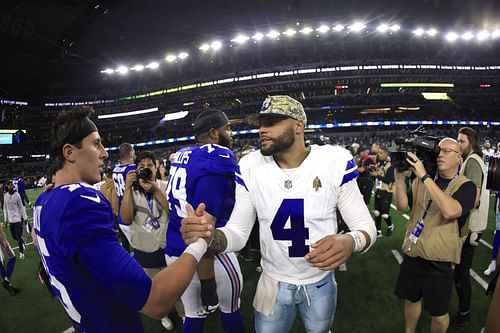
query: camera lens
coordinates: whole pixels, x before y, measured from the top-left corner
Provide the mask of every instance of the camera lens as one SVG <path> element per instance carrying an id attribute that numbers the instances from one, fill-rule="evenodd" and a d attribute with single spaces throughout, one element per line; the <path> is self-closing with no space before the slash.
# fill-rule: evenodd
<path id="1" fill-rule="evenodd" d="M 496 191 L 500 190 L 500 170 L 497 166 L 500 160 L 500 158 L 490 158 L 488 163 L 487 178 L 486 188 L 490 190 L 492 190 Z"/>

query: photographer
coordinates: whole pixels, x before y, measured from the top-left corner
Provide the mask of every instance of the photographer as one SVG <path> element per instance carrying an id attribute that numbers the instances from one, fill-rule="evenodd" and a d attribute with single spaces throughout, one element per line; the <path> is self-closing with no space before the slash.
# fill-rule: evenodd
<path id="1" fill-rule="evenodd" d="M 453 267 L 460 262 L 460 253 L 464 239 L 467 234 L 466 221 L 469 211 L 474 207 L 475 185 L 463 175 L 459 175 L 459 167 L 461 160 L 461 148 L 457 141 L 451 138 L 445 138 L 439 142 L 440 151 L 437 160 L 437 176 L 433 179 L 429 176 L 423 163 L 415 154 L 408 152 L 406 160 L 416 177 L 412 183 L 411 193 L 407 194 L 405 180 L 406 171 L 396 170 L 396 201 L 398 212 L 403 213 L 412 202 L 409 222 L 406 226 L 406 230 L 402 248 L 405 254 L 395 288 L 395 294 L 405 300 L 405 314 L 406 332 L 415 332 L 423 301 L 432 318 L 431 329 L 432 333 L 445 332 L 449 325 L 449 308 L 453 284 Z"/>
<path id="2" fill-rule="evenodd" d="M 373 189 L 373 180 L 371 176 L 370 177 L 370 172 L 374 170 L 375 164 L 372 158 L 369 156 L 370 148 L 366 147 L 359 147 L 358 151 L 360 159 L 358 162 L 358 171 L 359 175 L 357 179 L 358 186 L 361 193 L 363 197 L 365 204 L 368 206 L 370 202 L 372 187 Z"/>
<path id="3" fill-rule="evenodd" d="M 382 237 L 381 224 L 383 218 L 387 224 L 386 236 L 391 236 L 393 232 L 394 227 L 390 213 L 390 206 L 392 202 L 392 197 L 394 190 L 394 168 L 388 159 L 389 153 L 387 148 L 378 146 L 377 149 L 377 162 L 375 171 L 373 171 L 369 174 L 375 179 L 375 189 L 376 187 L 374 210 L 375 222 L 377 230 L 377 237 Z"/>
<path id="4" fill-rule="evenodd" d="M 167 182 L 162 180 L 155 179 L 157 169 L 155 164 L 156 160 L 151 151 L 144 151 L 139 153 L 136 159 L 137 170 L 127 172 L 124 195 L 120 208 L 120 215 L 124 224 L 130 225 L 130 243 L 134 250 L 134 257 L 143 268 L 147 275 L 152 278 L 166 266 L 165 258 L 163 252 L 165 245 L 165 236 L 168 219 L 168 203 L 165 193 L 167 186 Z M 168 317 L 164 317 L 161 321 L 163 326 L 169 330 L 173 329 L 172 321 Z"/>
<path id="5" fill-rule="evenodd" d="M 475 249 L 479 244 L 482 232 L 486 229 L 487 225 L 489 204 L 489 190 L 486 189 L 486 167 L 483 161 L 482 154 L 479 144 L 479 139 L 477 133 L 474 129 L 467 127 L 461 127 L 458 132 L 457 142 L 461 145 L 463 162 L 459 173 L 464 175 L 473 182 L 476 187 L 474 191 L 475 197 L 474 207 L 471 211 L 467 221 L 468 231 L 468 235 L 461 252 L 461 259 L 460 264 L 455 267 L 455 285 L 458 297 L 458 313 L 452 318 L 452 324 L 456 326 L 464 326 L 470 323 L 470 313 L 472 288 L 471 284 L 470 271 L 472 264 Z"/>

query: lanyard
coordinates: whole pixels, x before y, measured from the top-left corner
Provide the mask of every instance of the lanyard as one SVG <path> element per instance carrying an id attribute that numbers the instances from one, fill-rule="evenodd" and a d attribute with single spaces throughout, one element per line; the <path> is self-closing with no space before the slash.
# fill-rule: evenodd
<path id="1" fill-rule="evenodd" d="M 426 206 L 426 208 L 424 208 L 424 212 L 422 216 L 421 221 L 423 222 L 425 218 L 428 213 L 428 209 L 429 210 L 432 203 L 432 199 L 430 198 Z M 459 175 L 458 172 L 450 182 L 449 182 L 444 190 L 440 188 L 442 190 L 446 193 L 446 191 L 457 179 Z M 435 183 L 438 178 L 438 176 L 436 173 L 436 176 L 434 177 L 434 181 Z M 424 199 L 425 197 L 425 192 L 424 194 Z M 426 189 L 425 190 L 426 192 Z"/>

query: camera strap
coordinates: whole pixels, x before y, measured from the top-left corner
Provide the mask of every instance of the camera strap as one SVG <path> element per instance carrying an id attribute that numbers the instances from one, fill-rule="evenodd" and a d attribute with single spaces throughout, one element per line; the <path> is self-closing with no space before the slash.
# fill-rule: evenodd
<path id="1" fill-rule="evenodd" d="M 447 193 L 447 191 L 446 190 L 456 181 L 459 176 L 458 172 L 454 177 L 454 178 L 450 180 L 450 181 L 444 189 L 440 187 L 439 186 L 437 183 L 438 175 L 436 174 L 434 178 L 434 182 L 437 184 L 441 191 L 443 191 L 446 195 Z M 432 199 L 430 198 L 426 206 L 426 208 L 424 208 L 424 212 L 421 218 L 422 223 L 423 222 L 429 210 L 432 203 Z"/>

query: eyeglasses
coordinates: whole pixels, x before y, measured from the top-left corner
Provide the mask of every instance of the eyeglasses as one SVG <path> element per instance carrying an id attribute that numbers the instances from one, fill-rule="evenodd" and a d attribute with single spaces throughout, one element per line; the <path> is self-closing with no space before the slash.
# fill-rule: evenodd
<path id="1" fill-rule="evenodd" d="M 447 148 L 442 148 L 444 149 L 439 149 L 441 150 L 439 151 L 444 153 L 444 155 L 448 155 L 452 152 L 454 152 L 458 154 L 459 152 L 455 150 Z"/>

